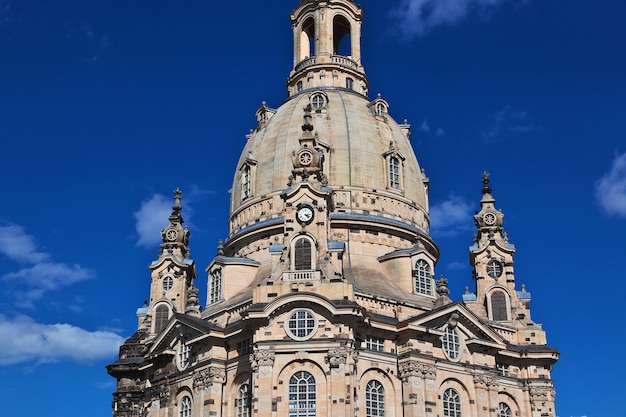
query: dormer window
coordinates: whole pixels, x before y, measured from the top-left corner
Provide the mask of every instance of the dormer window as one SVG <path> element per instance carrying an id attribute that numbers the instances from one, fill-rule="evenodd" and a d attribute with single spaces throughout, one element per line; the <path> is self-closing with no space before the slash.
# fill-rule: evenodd
<path id="1" fill-rule="evenodd" d="M 376 108 L 376 115 L 380 116 L 384 116 L 386 112 L 386 109 L 383 103 L 377 103 Z"/>
<path id="2" fill-rule="evenodd" d="M 247 158 L 241 166 L 240 171 L 240 193 L 242 201 L 247 199 L 253 197 L 254 193 L 254 181 L 256 170 L 256 161 L 249 158 Z"/>
<path id="3" fill-rule="evenodd" d="M 421 259 L 416 261 L 415 268 L 413 272 L 414 278 L 414 291 L 419 294 L 431 295 L 433 294 L 432 285 L 432 278 L 431 267 L 425 260 Z"/>
<path id="4" fill-rule="evenodd" d="M 311 102 L 311 106 L 313 110 L 318 111 L 322 110 L 325 107 L 326 103 L 326 99 L 324 95 L 320 93 L 319 93 L 312 95 L 310 102 Z"/>
<path id="5" fill-rule="evenodd" d="M 209 292 L 209 304 L 212 304 L 222 299 L 223 280 L 222 273 L 222 268 L 217 268 L 210 273 Z"/>
<path id="6" fill-rule="evenodd" d="M 383 154 L 386 165 L 386 176 L 387 180 L 386 189 L 392 190 L 403 191 L 403 167 L 404 157 L 397 151 L 392 142 L 390 145 L 390 150 Z"/>

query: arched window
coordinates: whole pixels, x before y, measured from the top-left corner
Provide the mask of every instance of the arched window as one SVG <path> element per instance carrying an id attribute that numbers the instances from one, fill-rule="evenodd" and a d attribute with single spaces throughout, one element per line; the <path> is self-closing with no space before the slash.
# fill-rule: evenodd
<path id="1" fill-rule="evenodd" d="M 182 417 L 191 417 L 192 415 L 192 402 L 190 397 L 189 396 L 185 396 L 181 399 L 180 403 L 180 407 L 179 416 Z"/>
<path id="2" fill-rule="evenodd" d="M 508 320 L 508 315 L 506 297 L 505 292 L 498 290 L 492 292 L 490 299 L 491 299 L 491 303 L 492 319 L 497 321 L 501 321 Z"/>
<path id="3" fill-rule="evenodd" d="M 312 245 L 310 240 L 306 238 L 300 238 L 295 242 L 294 249 L 294 270 L 312 270 Z"/>
<path id="4" fill-rule="evenodd" d="M 460 398 L 457 392 L 451 388 L 447 388 L 443 395 L 443 417 L 461 417 L 461 403 Z"/>
<path id="5" fill-rule="evenodd" d="M 384 411 L 385 407 L 384 398 L 384 389 L 382 385 L 379 381 L 373 380 L 369 381 L 366 387 L 366 417 L 376 417 L 374 416 L 384 417 Z"/>
<path id="6" fill-rule="evenodd" d="M 167 322 L 169 317 L 169 309 L 166 305 L 162 304 L 158 306 L 157 307 L 155 313 L 155 333 L 160 331 L 164 326 Z"/>
<path id="7" fill-rule="evenodd" d="M 379 116 L 384 116 L 385 112 L 386 114 L 386 109 L 384 104 L 382 103 L 378 103 L 376 106 L 376 115 Z"/>
<path id="8" fill-rule="evenodd" d="M 316 413 L 316 387 L 314 377 L 309 373 L 305 371 L 299 371 L 290 378 L 289 387 L 289 417 L 315 417 Z"/>
<path id="9" fill-rule="evenodd" d="M 415 263 L 414 278 L 415 292 L 421 294 L 432 295 L 432 284 L 431 269 L 429 264 L 424 260 L 420 259 Z"/>
<path id="10" fill-rule="evenodd" d="M 300 60 L 310 57 L 315 55 L 315 30 L 314 19 L 311 17 L 304 22 L 302 26 L 302 30 L 300 34 Z"/>
<path id="11" fill-rule="evenodd" d="M 337 55 L 352 56 L 351 36 L 350 35 L 351 29 L 349 21 L 343 16 L 338 15 L 334 17 L 333 24 L 333 54 Z"/>
<path id="12" fill-rule="evenodd" d="M 223 284 L 222 269 L 218 268 L 211 272 L 210 279 L 209 304 L 211 304 L 216 302 L 222 299 L 222 290 Z"/>
<path id="13" fill-rule="evenodd" d="M 499 404 L 498 417 L 511 417 L 512 415 L 511 409 L 510 408 L 506 403 L 500 402 Z"/>
<path id="14" fill-rule="evenodd" d="M 460 354 L 460 342 L 458 334 L 455 328 L 447 327 L 444 334 L 442 338 L 442 347 L 444 352 L 449 359 L 454 360 L 458 359 Z"/>
<path id="15" fill-rule="evenodd" d="M 243 384 L 239 389 L 237 398 L 236 403 L 236 407 L 237 417 L 249 417 L 251 409 L 250 406 L 251 401 L 250 388 L 249 384 Z"/>

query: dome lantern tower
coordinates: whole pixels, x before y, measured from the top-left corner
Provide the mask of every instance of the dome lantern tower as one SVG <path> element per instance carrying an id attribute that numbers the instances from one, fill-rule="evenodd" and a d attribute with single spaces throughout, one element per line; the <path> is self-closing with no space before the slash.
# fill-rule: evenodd
<path id="1" fill-rule="evenodd" d="M 343 87 L 367 96 L 368 82 L 361 61 L 360 39 L 362 16 L 362 9 L 352 1 L 340 0 L 303 0 L 290 16 L 294 35 L 294 66 L 287 83 L 289 96 L 314 88 L 327 87 Z"/>

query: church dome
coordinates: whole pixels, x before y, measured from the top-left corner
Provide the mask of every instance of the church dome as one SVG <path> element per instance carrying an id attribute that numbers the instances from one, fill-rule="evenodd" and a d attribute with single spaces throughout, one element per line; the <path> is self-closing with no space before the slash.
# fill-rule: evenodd
<path id="1" fill-rule="evenodd" d="M 292 156 L 300 147 L 299 139 L 302 134 L 304 108 L 311 105 L 311 122 L 316 143 L 324 155 L 323 169 L 326 176 L 325 185 L 334 190 L 344 189 L 361 190 L 366 193 L 373 192 L 380 196 L 386 196 L 415 208 L 413 221 L 419 228 L 428 229 L 428 206 L 425 179 L 408 139 L 410 128 L 406 123 L 399 125 L 387 114 L 388 104 L 380 97 L 372 101 L 363 95 L 345 88 L 313 88 L 292 96 L 275 111 L 264 105 L 258 110 L 259 126 L 250 136 L 240 158 L 233 183 L 230 214 L 234 214 L 257 198 L 281 192 L 288 187 L 293 167 Z"/>

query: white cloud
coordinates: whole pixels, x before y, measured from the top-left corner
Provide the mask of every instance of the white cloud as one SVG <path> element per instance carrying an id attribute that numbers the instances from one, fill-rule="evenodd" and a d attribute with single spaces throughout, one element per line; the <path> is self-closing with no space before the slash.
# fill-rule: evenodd
<path id="1" fill-rule="evenodd" d="M 422 36 L 429 32 L 434 28 L 440 26 L 456 24 L 472 15 L 484 16 L 488 15 L 501 5 L 508 2 L 519 4 L 523 4 L 527 0 L 401 0 L 399 5 L 392 10 L 391 17 L 396 20 L 398 25 L 397 30 L 406 38 L 412 38 L 416 36 Z"/>
<path id="2" fill-rule="evenodd" d="M 509 106 L 505 106 L 504 108 L 491 116 L 488 128 L 480 132 L 481 140 L 486 143 L 494 143 L 502 141 L 514 134 L 528 133 L 540 129 L 539 127 L 535 125 L 529 113 L 524 111 L 513 109 Z"/>
<path id="3" fill-rule="evenodd" d="M 446 201 L 438 204 L 433 204 L 430 208 L 431 229 L 433 233 L 441 237 L 445 237 L 454 236 L 462 232 L 470 230 L 474 224 L 472 214 L 472 205 L 461 197 L 454 195 L 450 195 Z"/>
<path id="4" fill-rule="evenodd" d="M 95 273 L 91 270 L 78 265 L 68 265 L 64 263 L 55 262 L 51 260 L 52 256 L 48 253 L 39 250 L 35 238 L 31 235 L 27 234 L 21 226 L 13 224 L 0 226 L 0 254 L 1 254 L 16 262 L 29 264 L 29 266 L 10 272 L 1 273 L 0 280 L 11 283 L 12 287 L 18 288 L 17 290 L 11 289 L 13 295 L 20 295 L 15 298 L 21 307 L 33 308 L 33 302 L 43 297 L 46 292 L 76 283 L 94 277 Z"/>
<path id="5" fill-rule="evenodd" d="M 604 211 L 610 215 L 615 215 L 619 217 L 626 217 L 626 152 L 616 156 L 612 162 L 610 170 L 603 175 L 595 184 L 595 197 L 597 202 Z"/>
<path id="6" fill-rule="evenodd" d="M 447 268 L 450 270 L 462 270 L 467 269 L 469 268 L 469 264 L 466 262 L 465 262 L 454 261 L 447 264 Z"/>
<path id="7" fill-rule="evenodd" d="M 168 218 L 172 211 L 171 207 L 174 200 L 168 199 L 160 194 L 154 194 L 152 197 L 142 202 L 139 210 L 134 213 L 134 217 L 136 221 L 135 226 L 138 239 L 135 245 L 143 247 L 150 247 L 158 245 L 161 241 L 160 234 L 162 230 L 168 223 Z"/>
<path id="8" fill-rule="evenodd" d="M 49 255 L 38 250 L 33 236 L 27 234 L 21 226 L 13 224 L 0 226 L 0 254 L 4 255 L 15 261 L 30 263 L 42 262 L 48 259 Z"/>
<path id="9" fill-rule="evenodd" d="M 115 357 L 124 339 L 120 336 L 114 333 L 106 331 L 90 331 L 65 323 L 49 324 L 36 323 L 32 318 L 25 316 L 19 316 L 12 319 L 0 315 L 0 349 L 3 353 L 0 357 L 0 365 L 10 365 L 22 363 L 32 363 L 36 364 L 69 360 L 78 362 L 82 362 Z"/>

